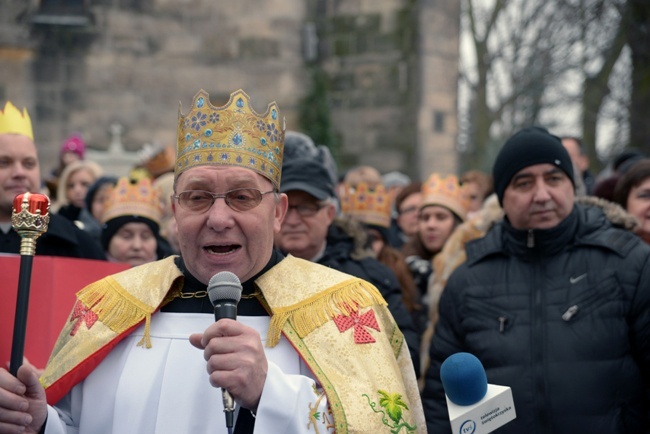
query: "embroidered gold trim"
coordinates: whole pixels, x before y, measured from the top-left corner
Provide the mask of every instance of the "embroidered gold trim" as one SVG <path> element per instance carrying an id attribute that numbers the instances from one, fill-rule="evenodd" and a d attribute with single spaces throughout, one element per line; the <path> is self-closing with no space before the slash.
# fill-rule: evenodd
<path id="1" fill-rule="evenodd" d="M 155 307 L 147 305 L 122 288 L 110 275 L 109 276 L 95 284 L 82 289 L 77 295 L 78 299 L 98 316 L 99 320 L 115 333 L 119 334 L 138 323 L 144 317 L 146 322 L 144 335 L 138 346 L 145 345 L 147 349 L 151 347 L 150 332 L 151 314 L 155 311 Z"/>
<path id="2" fill-rule="evenodd" d="M 337 389 L 318 363 L 318 356 L 314 356 L 311 350 L 305 342 L 295 331 L 291 323 L 286 323 L 284 331 L 285 336 L 307 364 L 317 378 L 321 385 L 321 389 L 327 397 L 329 412 L 333 419 L 334 431 L 338 434 L 348 434 L 348 424 L 346 412 L 342 401 Z M 314 385 L 314 391 L 317 395 L 317 390 Z M 328 423 L 328 429 L 330 428 Z"/>
<path id="3" fill-rule="evenodd" d="M 352 312 L 358 309 L 368 307 L 375 304 L 386 305 L 385 301 L 377 289 L 372 285 L 360 279 L 354 278 L 345 281 L 300 302 L 291 306 L 274 308 L 268 333 L 267 346 L 274 347 L 279 341 L 281 332 L 286 322 L 290 321 L 300 337 L 304 337 L 317 328 L 329 321 L 335 316 L 342 314 L 348 316 Z"/>

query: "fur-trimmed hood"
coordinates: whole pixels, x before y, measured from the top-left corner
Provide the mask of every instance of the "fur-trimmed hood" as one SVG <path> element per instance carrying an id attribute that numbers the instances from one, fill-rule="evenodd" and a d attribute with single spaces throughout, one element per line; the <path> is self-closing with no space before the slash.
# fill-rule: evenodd
<path id="1" fill-rule="evenodd" d="M 631 231 L 637 230 L 639 226 L 638 220 L 619 205 L 608 200 L 593 196 L 580 196 L 576 198 L 576 203 L 586 206 L 593 206 L 602 208 L 606 218 L 614 225 Z"/>
<path id="2" fill-rule="evenodd" d="M 369 247 L 367 233 L 362 224 L 350 217 L 344 216 L 339 216 L 334 219 L 328 231 L 327 238 L 328 245 L 332 246 L 341 243 L 348 243 L 352 245 L 350 251 L 350 257 L 355 260 L 359 260 L 370 257 L 375 258 L 377 257 Z"/>

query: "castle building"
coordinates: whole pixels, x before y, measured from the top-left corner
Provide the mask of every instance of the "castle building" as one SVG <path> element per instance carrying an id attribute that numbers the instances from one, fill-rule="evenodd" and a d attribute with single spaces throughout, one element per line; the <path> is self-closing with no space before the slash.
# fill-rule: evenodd
<path id="1" fill-rule="evenodd" d="M 257 111 L 264 110 L 271 100 L 277 102 L 290 130 L 306 131 L 301 121 L 310 94 L 321 98 L 338 148 L 333 152 L 342 171 L 357 164 L 371 165 L 383 172 L 399 170 L 415 178 L 425 178 L 432 171 L 454 173 L 457 167 L 456 136 L 456 114 L 460 3 L 453 0 L 241 0 L 235 1 L 185 0 L 7 0 L 0 3 L 0 98 L 29 108 L 45 174 L 57 164 L 60 145 L 71 133 L 79 132 L 92 150 L 108 150 L 111 140 L 111 125 L 119 124 L 123 128 L 121 140 L 127 152 L 136 152 L 146 142 L 174 143 L 179 103 L 186 109 L 193 95 L 203 87 L 217 106 L 225 103 L 231 92 L 241 87 L 250 95 Z M 316 76 L 324 77 L 324 92 L 318 94 Z"/>

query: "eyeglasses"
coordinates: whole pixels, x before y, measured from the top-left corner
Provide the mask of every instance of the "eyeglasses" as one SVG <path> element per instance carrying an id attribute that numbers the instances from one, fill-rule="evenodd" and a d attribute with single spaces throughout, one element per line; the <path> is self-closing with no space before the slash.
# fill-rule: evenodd
<path id="1" fill-rule="evenodd" d="M 410 206 L 399 211 L 399 214 L 402 215 L 411 214 L 417 211 L 419 207 L 415 206 Z"/>
<path id="2" fill-rule="evenodd" d="M 211 208 L 217 198 L 223 198 L 228 206 L 235 211 L 246 211 L 257 207 L 261 202 L 263 195 L 274 192 L 274 190 L 263 192 L 257 189 L 251 188 L 241 188 L 228 191 L 223 194 L 216 194 L 208 191 L 200 190 L 189 190 L 181 192 L 174 197 L 182 208 L 188 211 L 197 212 L 204 212 Z"/>
<path id="3" fill-rule="evenodd" d="M 313 216 L 326 205 L 319 204 L 315 203 L 304 203 L 306 204 L 292 205 L 288 206 L 287 214 L 289 214 L 292 209 L 296 211 L 300 217 L 309 217 Z"/>

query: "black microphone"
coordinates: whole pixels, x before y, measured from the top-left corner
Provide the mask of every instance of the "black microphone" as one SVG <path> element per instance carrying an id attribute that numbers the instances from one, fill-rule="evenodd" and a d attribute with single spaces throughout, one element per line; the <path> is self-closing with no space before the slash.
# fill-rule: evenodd
<path id="1" fill-rule="evenodd" d="M 225 318 L 236 320 L 237 316 L 237 305 L 241 298 L 242 290 L 242 286 L 238 277 L 234 274 L 228 271 L 224 271 L 216 274 L 211 278 L 208 284 L 207 290 L 209 298 L 214 307 L 215 321 Z M 233 427 L 234 401 L 231 395 L 226 389 L 222 388 L 223 405 L 226 419 L 226 425 L 230 433 Z"/>

